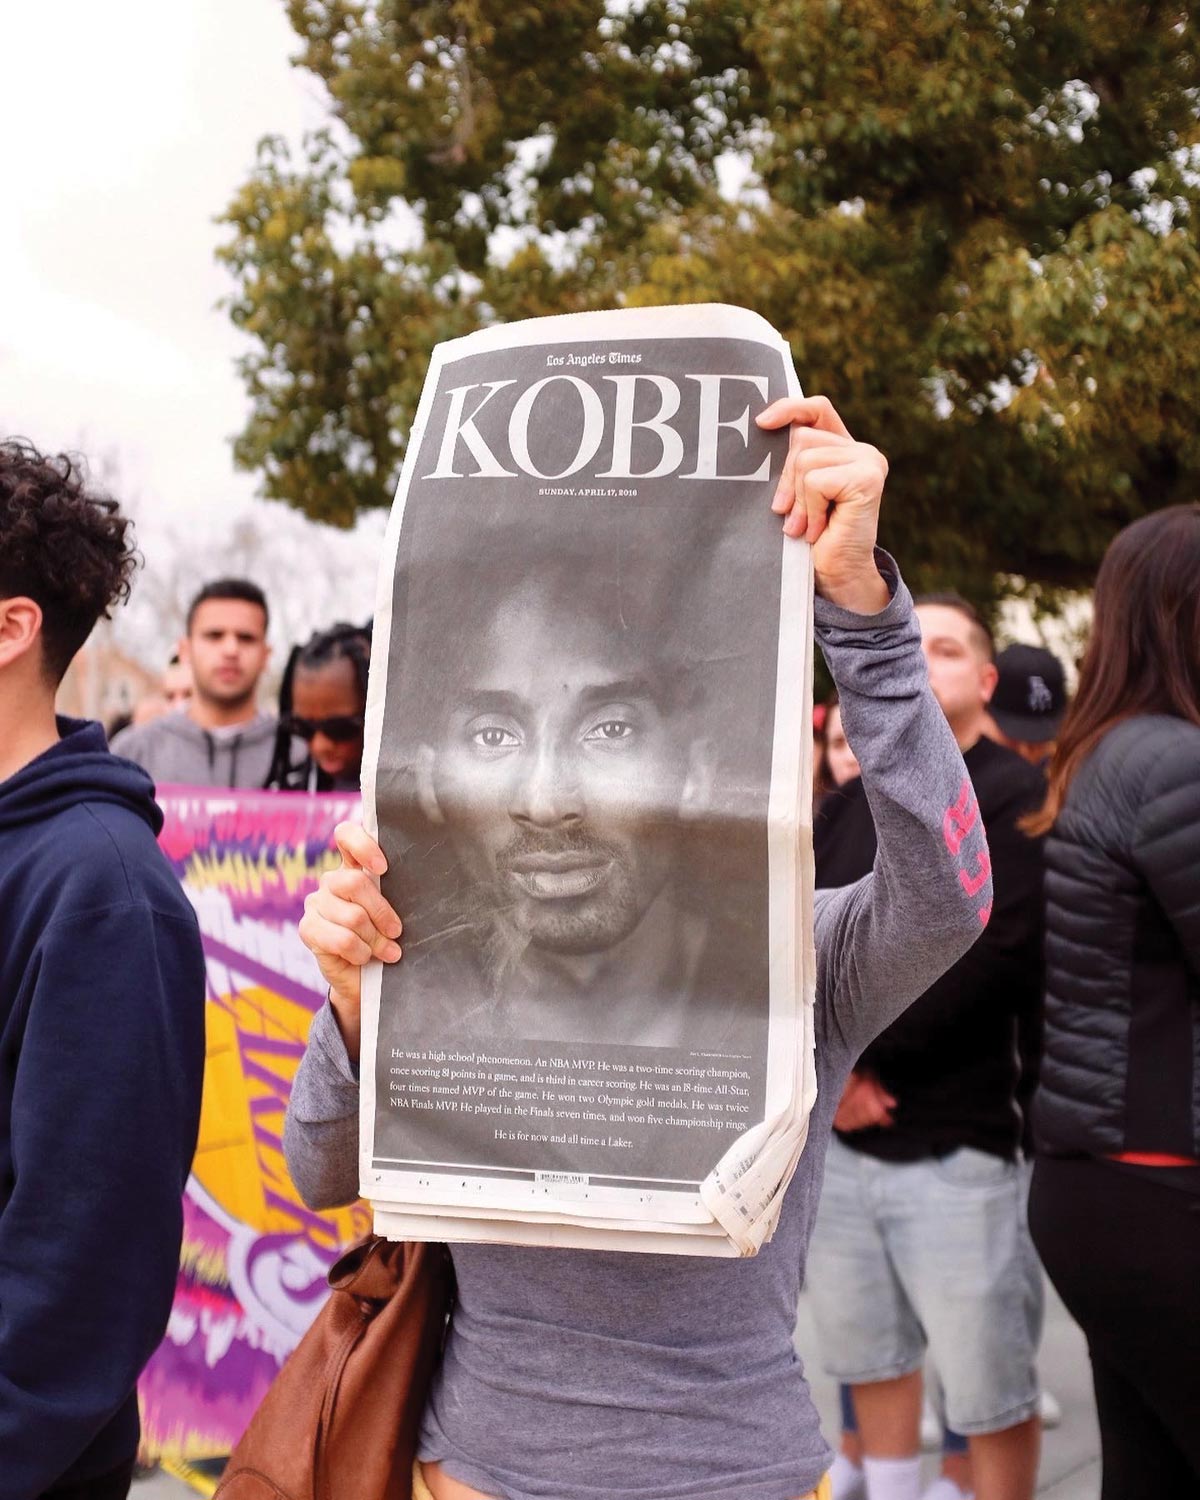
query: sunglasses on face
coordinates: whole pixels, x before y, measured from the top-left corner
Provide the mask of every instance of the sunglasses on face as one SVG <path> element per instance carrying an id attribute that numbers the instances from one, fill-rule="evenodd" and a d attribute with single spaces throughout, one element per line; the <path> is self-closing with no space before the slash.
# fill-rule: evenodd
<path id="1" fill-rule="evenodd" d="M 364 726 L 364 717 L 344 715 L 318 719 L 312 719 L 288 714 L 281 722 L 286 732 L 307 742 L 320 733 L 332 741 L 345 742 L 354 740 L 362 734 Z"/>

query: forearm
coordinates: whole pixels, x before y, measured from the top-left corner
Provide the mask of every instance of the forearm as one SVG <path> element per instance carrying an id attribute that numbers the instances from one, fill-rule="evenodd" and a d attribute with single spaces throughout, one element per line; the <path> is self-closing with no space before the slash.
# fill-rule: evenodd
<path id="1" fill-rule="evenodd" d="M 290 1174 L 303 1200 L 310 1208 L 321 1209 L 349 1204 L 358 1196 L 358 1129 L 359 1083 L 332 1010 L 327 1004 L 313 1019 L 307 1047 L 292 1088 L 283 1137 L 284 1151 Z"/>
<path id="2" fill-rule="evenodd" d="M 887 607 L 873 616 L 854 615 L 822 599 L 816 602 L 816 633 L 839 692 L 844 727 L 859 762 L 879 841 L 873 873 L 852 887 L 819 893 L 815 910 L 818 963 L 818 1001 L 823 1035 L 840 1040 L 852 1059 L 976 940 L 990 912 L 991 885 L 985 836 L 963 760 L 942 713 L 931 694 L 911 601 L 890 560 L 880 553 L 881 568 L 895 580 L 895 593 Z"/>

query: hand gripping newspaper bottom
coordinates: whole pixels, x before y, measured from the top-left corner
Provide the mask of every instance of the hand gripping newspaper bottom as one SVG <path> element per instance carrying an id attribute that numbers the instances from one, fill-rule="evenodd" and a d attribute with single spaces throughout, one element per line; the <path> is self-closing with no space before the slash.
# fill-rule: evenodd
<path id="1" fill-rule="evenodd" d="M 392 510 L 378 591 L 364 767 L 364 816 L 390 862 L 381 890 L 405 921 L 403 960 L 365 971 L 360 1178 L 380 1234 L 408 1238 L 727 1256 L 754 1255 L 774 1230 L 814 1104 L 811 806 L 812 578 L 809 546 L 784 540 L 770 502 L 787 454 L 788 432 L 763 432 L 753 420 L 774 399 L 800 394 L 787 345 L 758 315 L 728 306 L 581 313 L 488 329 L 435 349 Z"/>

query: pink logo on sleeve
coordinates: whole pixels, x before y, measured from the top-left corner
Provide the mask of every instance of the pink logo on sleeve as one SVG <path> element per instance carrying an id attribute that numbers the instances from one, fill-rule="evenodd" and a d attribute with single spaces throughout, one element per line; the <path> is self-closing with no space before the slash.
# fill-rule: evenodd
<path id="1" fill-rule="evenodd" d="M 943 834 L 948 853 L 958 859 L 968 836 L 980 822 L 979 807 L 968 777 L 962 783 L 957 799 L 946 809 L 943 820 Z M 965 894 L 973 900 L 985 886 L 991 874 L 990 856 L 985 843 L 975 854 L 975 868 L 973 872 L 968 869 L 965 860 L 959 865 L 959 880 Z M 992 911 L 991 900 L 978 908 L 978 914 L 981 924 L 986 926 Z"/>
<path id="2" fill-rule="evenodd" d="M 989 854 L 986 847 L 976 855 L 977 871 L 975 875 L 969 875 L 965 868 L 960 868 L 959 873 L 960 882 L 966 894 L 970 897 L 976 896 L 986 883 L 991 871 Z"/>
<path id="3" fill-rule="evenodd" d="M 943 820 L 943 830 L 946 846 L 951 855 L 957 857 L 967 836 L 977 823 L 979 812 L 970 781 L 966 779 L 962 784 L 957 801 L 947 808 Z"/>

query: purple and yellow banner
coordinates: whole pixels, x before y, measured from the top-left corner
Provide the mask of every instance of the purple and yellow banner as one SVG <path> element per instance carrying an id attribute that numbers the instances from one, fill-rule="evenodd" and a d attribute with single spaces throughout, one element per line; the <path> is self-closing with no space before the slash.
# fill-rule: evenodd
<path id="1" fill-rule="evenodd" d="M 199 1145 L 184 1200 L 184 1233 L 179 1279 L 167 1336 L 141 1378 L 143 1458 L 186 1473 L 193 1464 L 229 1454 L 277 1371 L 317 1313 L 326 1292 L 325 1274 L 341 1248 L 370 1229 L 370 1214 L 363 1204 L 320 1214 L 305 1208 L 291 1183 L 282 1154 L 282 1128 L 290 1087 L 324 990 L 314 961 L 297 936 L 304 900 L 326 869 L 337 865 L 332 832 L 338 821 L 359 815 L 359 799 L 348 795 L 216 791 L 167 787 L 158 794 L 166 819 L 160 842 L 198 914 L 207 961 L 207 1057 Z"/>

